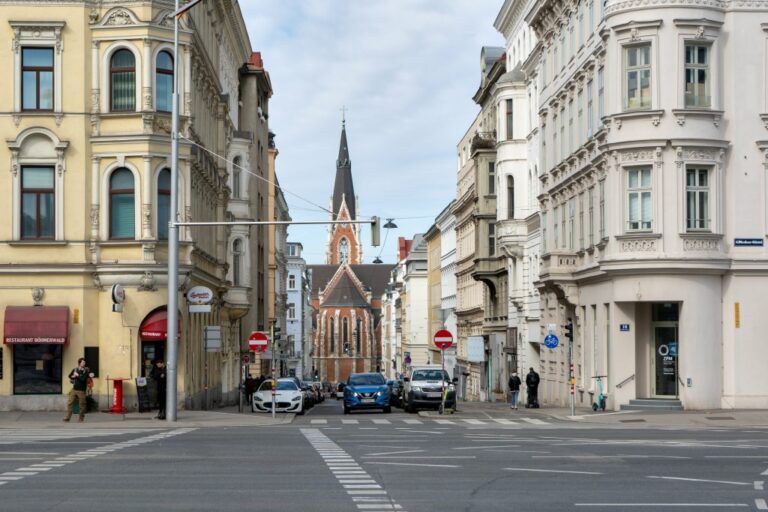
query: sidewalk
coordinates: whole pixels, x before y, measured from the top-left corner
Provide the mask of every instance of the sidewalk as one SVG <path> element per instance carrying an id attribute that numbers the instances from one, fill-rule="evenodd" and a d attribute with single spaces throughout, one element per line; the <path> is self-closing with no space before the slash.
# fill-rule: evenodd
<path id="1" fill-rule="evenodd" d="M 172 423 L 162 420 L 155 419 L 156 411 L 144 413 L 131 412 L 123 415 L 100 412 L 92 412 L 86 415 L 84 423 L 79 423 L 75 414 L 69 423 L 61 422 L 65 412 L 32 411 L 16 412 L 0 412 L 0 428 L 14 428 L 18 429 L 29 428 L 40 429 L 62 427 L 75 428 L 116 429 L 174 428 L 242 427 L 258 427 L 288 424 L 293 421 L 294 414 L 278 413 L 273 421 L 270 414 L 251 412 L 247 409 L 240 414 L 234 406 L 211 411 L 181 410 L 177 412 L 177 421 Z"/>
<path id="2" fill-rule="evenodd" d="M 521 407 L 517 410 L 510 409 L 508 404 L 503 402 L 459 402 L 458 411 L 453 416 L 457 418 L 494 418 L 535 417 L 550 418 L 562 421 L 600 425 L 619 425 L 642 428 L 643 426 L 660 427 L 725 428 L 768 428 L 768 410 L 734 410 L 682 411 L 615 411 L 595 412 L 590 408 L 576 408 L 576 415 L 572 416 L 570 408 L 554 407 L 547 407 L 536 409 L 528 409 Z M 448 414 L 441 416 L 435 411 L 420 411 L 419 416 L 432 417 L 452 417 Z"/>

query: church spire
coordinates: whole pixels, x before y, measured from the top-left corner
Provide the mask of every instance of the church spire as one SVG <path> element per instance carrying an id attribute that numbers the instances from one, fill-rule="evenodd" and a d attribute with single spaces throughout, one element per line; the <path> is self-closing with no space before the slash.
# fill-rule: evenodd
<path id="1" fill-rule="evenodd" d="M 334 217 L 338 216 L 342 202 L 345 203 L 351 220 L 356 220 L 356 202 L 352 177 L 351 166 L 346 131 L 345 120 L 342 120 L 342 127 L 339 151 L 336 166 L 336 173 L 332 204 Z"/>

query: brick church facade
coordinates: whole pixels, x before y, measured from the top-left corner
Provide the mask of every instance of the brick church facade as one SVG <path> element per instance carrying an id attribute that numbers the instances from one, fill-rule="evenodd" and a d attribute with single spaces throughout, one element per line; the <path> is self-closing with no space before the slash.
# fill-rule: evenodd
<path id="1" fill-rule="evenodd" d="M 312 302 L 315 318 L 315 325 L 312 356 L 313 372 L 320 380 L 333 382 L 346 380 L 350 373 L 381 371 L 381 334 L 380 330 L 381 298 L 386 288 L 393 266 L 382 264 L 363 264 L 359 223 L 330 224 L 328 243 L 326 250 L 326 265 L 308 265 L 312 275 Z M 343 123 L 331 207 L 331 220 L 357 220 L 358 205 L 354 190 L 345 123 Z"/>

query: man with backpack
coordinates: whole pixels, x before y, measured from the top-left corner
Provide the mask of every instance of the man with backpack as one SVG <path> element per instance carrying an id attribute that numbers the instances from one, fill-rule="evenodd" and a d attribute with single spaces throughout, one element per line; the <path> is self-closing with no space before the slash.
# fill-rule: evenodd
<path id="1" fill-rule="evenodd" d="M 527 395 L 528 398 L 526 407 L 531 408 L 539 408 L 538 397 L 538 386 L 540 381 L 539 374 L 531 367 L 526 377 L 526 382 L 528 394 Z"/>
<path id="2" fill-rule="evenodd" d="M 69 374 L 69 379 L 73 386 L 72 390 L 70 391 L 67 406 L 67 411 L 66 415 L 63 419 L 64 422 L 69 422 L 73 412 L 73 406 L 76 399 L 79 403 L 79 422 L 84 422 L 86 410 L 86 393 L 89 379 L 92 375 L 87 367 L 85 358 L 79 358 L 77 368 L 74 368 Z"/>

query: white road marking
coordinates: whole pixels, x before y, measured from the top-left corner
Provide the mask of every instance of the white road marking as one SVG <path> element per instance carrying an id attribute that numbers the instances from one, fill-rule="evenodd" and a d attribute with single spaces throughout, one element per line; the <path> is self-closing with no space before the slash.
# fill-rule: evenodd
<path id="1" fill-rule="evenodd" d="M 478 419 L 464 419 L 463 421 L 469 424 L 478 425 L 485 425 L 487 424 L 483 421 Z"/>
<path id="2" fill-rule="evenodd" d="M 391 424 L 390 420 L 386 419 L 372 419 L 372 422 L 375 424 Z"/>
<path id="3" fill-rule="evenodd" d="M 478 457 L 469 455 L 471 456 L 390 456 L 380 456 L 375 458 L 384 458 L 407 459 L 460 459 L 475 459 Z M 369 456 L 363 456 L 363 458 L 367 458 Z"/>
<path id="4" fill-rule="evenodd" d="M 604 473 L 598 472 L 581 471 L 569 470 L 555 470 L 543 469 L 521 468 L 503 468 L 504 470 L 513 471 L 530 472 L 553 473 L 576 474 L 597 475 L 601 475 Z"/>
<path id="5" fill-rule="evenodd" d="M 767 469 L 761 473 L 761 476 L 768 476 L 768 469 Z"/>
<path id="6" fill-rule="evenodd" d="M 755 499 L 755 504 L 757 509 L 760 510 L 768 510 L 768 504 L 765 499 L 759 498 L 761 499 Z"/>
<path id="7" fill-rule="evenodd" d="M 375 483 L 375 480 L 369 479 L 347 479 L 341 480 L 340 478 L 339 483 L 344 484 L 371 483 Z"/>
<path id="8" fill-rule="evenodd" d="M 439 419 L 433 419 L 434 423 L 441 424 L 449 425 L 453 425 L 457 424 L 455 422 L 451 420 Z"/>
<path id="9" fill-rule="evenodd" d="M 311 419 L 310 423 L 313 424 L 327 424 L 327 420 L 325 419 Z"/>
<path id="10" fill-rule="evenodd" d="M 419 420 L 415 419 L 403 419 L 403 422 L 407 424 L 423 424 L 423 422 Z"/>
<path id="11" fill-rule="evenodd" d="M 359 424 L 359 420 L 351 419 L 343 419 L 341 420 L 342 424 Z"/>
<path id="12" fill-rule="evenodd" d="M 754 481 L 754 489 L 757 490 L 764 490 L 764 482 L 762 481 Z"/>
<path id="13" fill-rule="evenodd" d="M 583 507 L 664 507 L 713 507 L 724 508 L 749 507 L 749 504 L 739 503 L 574 503 L 574 506 Z"/>
<path id="14" fill-rule="evenodd" d="M 539 419 L 535 418 L 520 418 L 524 421 L 532 424 L 541 425 L 548 425 L 549 423 Z"/>
<path id="15" fill-rule="evenodd" d="M 365 455 L 368 456 L 381 456 L 394 455 L 412 453 L 424 452 L 424 450 L 420 450 L 416 449 L 418 450 L 406 450 L 402 451 L 386 452 L 372 453 Z"/>
<path id="16" fill-rule="evenodd" d="M 450 465 L 428 464 L 407 463 L 389 462 L 371 461 L 369 462 L 365 462 L 365 464 L 391 465 L 405 466 L 428 467 L 456 468 L 463 467 L 459 465 Z"/>
<path id="17" fill-rule="evenodd" d="M 516 422 L 508 419 L 494 419 L 495 422 L 505 425 L 511 425 L 515 426 L 520 424 Z"/>
<path id="18" fill-rule="evenodd" d="M 490 446 L 475 446 L 461 447 L 457 447 L 451 448 L 454 450 L 472 450 L 491 449 L 508 448 L 515 447 L 519 447 L 519 445 L 494 445 Z"/>
<path id="19" fill-rule="evenodd" d="M 343 484 L 344 489 L 381 489 L 381 486 L 377 484 Z"/>
<path id="20" fill-rule="evenodd" d="M 347 490 L 347 493 L 351 495 L 368 495 L 379 494 L 383 495 L 387 494 L 386 491 L 382 490 Z"/>
<path id="21" fill-rule="evenodd" d="M 734 485 L 750 485 L 749 483 L 745 482 L 726 481 L 716 480 L 701 479 L 689 478 L 678 477 L 662 476 L 647 476 L 647 478 L 654 479 L 659 479 L 681 481 L 697 482 L 712 483 L 716 483 Z"/>

